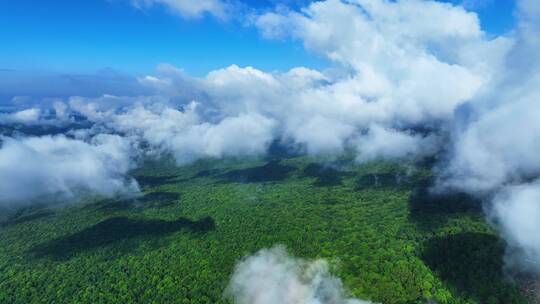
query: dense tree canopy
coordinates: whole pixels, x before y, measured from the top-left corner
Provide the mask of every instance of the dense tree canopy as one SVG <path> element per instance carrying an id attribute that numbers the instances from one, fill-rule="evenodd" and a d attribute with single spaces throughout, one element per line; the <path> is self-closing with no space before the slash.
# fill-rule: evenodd
<path id="1" fill-rule="evenodd" d="M 498 303 L 505 304 L 526 302 L 515 285 L 502 274 L 504 245 L 490 226 L 484 222 L 479 204 L 463 195 L 433 197 L 427 192 L 432 174 L 420 165 L 379 162 L 355 165 L 347 159 L 325 160 L 298 156 L 246 161 L 201 161 L 189 166 L 179 168 L 165 160 L 159 163 L 149 163 L 134 173 L 145 195 L 135 200 L 116 200 L 87 197 L 82 203 L 53 207 L 37 206 L 3 212 L 0 230 L 0 303 L 226 303 L 223 292 L 238 260 L 263 248 L 284 244 L 296 256 L 308 258 L 322 257 L 330 261 L 335 275 L 341 278 L 352 296 L 384 303 Z"/>

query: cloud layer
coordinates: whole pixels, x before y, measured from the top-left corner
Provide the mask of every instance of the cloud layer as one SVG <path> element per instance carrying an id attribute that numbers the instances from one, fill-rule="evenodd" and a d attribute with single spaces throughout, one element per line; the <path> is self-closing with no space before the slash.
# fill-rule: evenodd
<path id="1" fill-rule="evenodd" d="M 508 253 L 506 258 L 507 264 L 511 270 L 526 271 L 535 271 L 540 272 L 540 235 L 538 232 L 538 227 L 540 215 L 540 180 L 534 182 L 517 185 L 507 186 L 498 191 L 492 202 L 491 208 L 489 214 L 490 218 L 497 222 L 502 229 L 503 236 L 508 240 L 509 244 Z"/>
<path id="2" fill-rule="evenodd" d="M 87 130 L 74 131 L 72 137 L 5 138 L 0 153 L 4 160 L 17 156 L 17 148 L 27 154 L 29 168 L 18 170 L 8 161 L 0 162 L 1 177 L 10 186 L 4 189 L 0 201 L 23 201 L 58 192 L 69 195 L 83 189 L 108 194 L 125 188 L 131 156 L 120 142 L 127 141 L 130 147 L 147 147 L 143 149 L 126 149 L 138 155 L 173 155 L 180 165 L 200 158 L 264 154 L 273 140 L 313 155 L 333 155 L 353 150 L 360 162 L 383 158 L 411 158 L 439 154 L 438 191 L 465 191 L 486 201 L 491 219 L 500 227 L 506 240 L 524 252 L 528 258 L 540 263 L 540 252 L 530 227 L 540 227 L 540 217 L 528 218 L 536 209 L 535 195 L 540 175 L 540 61 L 540 2 L 533 0 L 518 0 L 518 24 L 513 31 L 501 37 L 490 38 L 482 31 L 477 15 L 460 6 L 434 1 L 412 0 L 325 0 L 311 3 L 298 11 L 281 7 L 248 19 L 267 39 L 292 39 L 300 41 L 306 49 L 328 59 L 333 67 L 322 71 L 299 67 L 283 72 L 265 72 L 252 67 L 231 66 L 213 71 L 200 78 L 191 77 L 170 66 L 159 66 L 156 74 L 121 82 L 137 88 L 135 96 L 56 96 L 40 104 L 23 97 L 14 99 L 11 113 L 0 116 L 0 124 L 67 124 L 82 120 L 91 125 Z M 220 16 L 226 11 L 225 4 L 216 0 L 196 1 L 140 0 L 139 5 L 164 4 L 186 17 L 196 17 L 208 13 Z M 81 159 L 100 169 L 89 175 L 70 172 L 62 164 L 77 164 Z M 38 191 L 26 193 L 16 189 L 26 183 L 39 184 Z M 108 180 L 112 188 L 95 184 L 92 178 Z M 97 140 L 103 136 L 116 139 L 115 145 Z M 9 184 L 11 175 L 18 177 L 18 184 Z M 63 148 L 47 150 L 46 145 Z"/>
<path id="3" fill-rule="evenodd" d="M 121 136 L 113 135 L 106 135 L 102 134 L 92 138 L 89 142 L 68 138 L 63 135 L 53 136 L 31 137 L 21 139 L 7 138 L 2 138 L 2 147 L 0 151 L 0 206 L 9 206 L 31 204 L 41 199 L 45 201 L 49 200 L 60 201 L 78 196 L 83 192 L 89 192 L 109 196 L 122 194 L 129 195 L 138 192 L 138 184 L 126 175 L 132 164 L 130 157 L 130 147 Z"/>
<path id="4" fill-rule="evenodd" d="M 442 165 L 440 187 L 463 190 L 480 197 L 488 202 L 487 208 L 490 216 L 501 228 L 502 234 L 511 246 L 508 251 L 507 259 L 511 266 L 521 266 L 522 270 L 539 270 L 540 260 L 540 252 L 537 227 L 540 227 L 538 188 L 540 173 L 540 154 L 536 153 L 540 148 L 540 68 L 540 2 L 532 0 L 520 0 L 518 4 L 520 21 L 518 26 L 512 34 L 512 45 L 505 54 L 504 61 L 486 89 L 475 97 L 468 107 L 458 111 L 453 122 L 453 143 L 449 162 Z"/>

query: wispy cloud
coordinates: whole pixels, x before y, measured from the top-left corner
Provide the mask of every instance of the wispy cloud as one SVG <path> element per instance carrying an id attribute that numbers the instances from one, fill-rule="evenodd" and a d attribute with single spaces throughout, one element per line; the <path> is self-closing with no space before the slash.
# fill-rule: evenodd
<path id="1" fill-rule="evenodd" d="M 232 4 L 224 0 L 132 0 L 133 5 L 140 8 L 157 5 L 162 5 L 168 8 L 173 12 L 185 18 L 199 18 L 205 14 L 209 14 L 220 19 L 228 19 Z"/>

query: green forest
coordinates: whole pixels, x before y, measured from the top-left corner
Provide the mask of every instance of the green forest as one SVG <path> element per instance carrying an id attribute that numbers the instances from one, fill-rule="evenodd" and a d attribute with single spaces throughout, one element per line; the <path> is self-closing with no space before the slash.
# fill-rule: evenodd
<path id="1" fill-rule="evenodd" d="M 380 303 L 468 303 L 507 304 L 527 302 L 516 283 L 505 276 L 503 264 L 505 245 L 496 232 L 484 219 L 481 203 L 465 195 L 433 195 L 429 190 L 434 178 L 428 163 L 374 161 L 356 165 L 352 158 L 327 159 L 281 155 L 251 160 L 202 160 L 181 168 L 169 160 L 148 163 L 131 173 L 140 184 L 143 195 L 135 199 L 106 199 L 89 195 L 79 202 L 53 206 L 35 205 L 16 210 L 3 210 L 0 220 L 0 303 L 233 303 L 222 295 L 236 264 L 242 257 L 279 244 L 285 245 L 292 255 L 308 259 L 323 258 L 331 262 L 335 276 L 340 278 L 352 296 Z"/>

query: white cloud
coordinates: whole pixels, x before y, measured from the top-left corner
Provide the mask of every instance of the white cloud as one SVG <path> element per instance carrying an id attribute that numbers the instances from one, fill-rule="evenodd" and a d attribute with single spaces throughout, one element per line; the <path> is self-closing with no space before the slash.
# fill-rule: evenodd
<path id="1" fill-rule="evenodd" d="M 508 49 L 506 40 L 487 40 L 481 30 L 476 15 L 456 6 L 435 2 L 414 0 L 406 1 L 350 1 L 330 0 L 312 3 L 300 12 L 281 10 L 260 16 L 255 22 L 263 32 L 278 30 L 283 34 L 303 41 L 307 48 L 323 55 L 335 62 L 335 68 L 329 73 L 298 67 L 284 73 L 269 73 L 250 67 L 231 66 L 210 72 L 205 78 L 192 78 L 175 68 L 163 65 L 159 67 L 158 75 L 138 78 L 140 84 L 154 89 L 156 95 L 150 99 L 107 96 L 90 100 L 80 97 L 72 97 L 69 101 L 70 108 L 91 120 L 122 132 L 133 131 L 160 149 L 164 148 L 175 155 L 180 162 L 200 157 L 216 157 L 233 154 L 261 153 L 271 137 L 303 146 L 309 154 L 329 154 L 338 153 L 349 147 L 371 149 L 363 155 L 391 157 L 402 156 L 393 145 L 378 145 L 376 149 L 355 144 L 361 133 L 375 125 L 394 133 L 412 126 L 450 121 L 456 108 L 483 90 L 493 74 L 492 66 L 498 66 L 501 55 L 481 56 L 477 53 L 498 54 Z M 255 135 L 245 131 L 236 133 L 254 137 L 257 148 L 226 141 L 238 139 L 242 135 L 217 138 L 218 130 L 231 128 L 233 121 L 242 121 L 258 127 Z M 418 138 L 406 131 L 391 138 Z M 408 144 L 403 153 L 410 154 L 417 152 L 408 141 L 402 140 Z M 186 106 L 194 99 L 199 105 L 196 112 Z M 378 130 L 373 130 L 363 141 L 373 140 Z"/>
<path id="2" fill-rule="evenodd" d="M 70 109 L 95 122 L 121 132 L 135 133 L 158 148 L 171 152 L 181 163 L 198 157 L 216 157 L 235 154 L 260 154 L 271 139 L 281 139 L 304 147 L 309 154 L 328 154 L 339 153 L 350 147 L 368 149 L 363 155 L 390 157 L 418 152 L 409 141 L 401 140 L 409 145 L 398 154 L 395 145 L 378 145 L 376 149 L 357 144 L 360 134 L 374 126 L 395 132 L 419 125 L 452 121 L 454 109 L 485 89 L 494 73 L 493 66 L 498 66 L 508 45 L 506 40 L 487 40 L 480 28 L 477 16 L 457 6 L 429 1 L 349 1 L 329 0 L 311 3 L 300 12 L 281 9 L 261 16 L 254 22 L 264 32 L 278 30 L 281 34 L 302 40 L 308 49 L 324 55 L 336 64 L 332 71 L 319 71 L 298 67 L 284 73 L 269 73 L 250 67 L 231 66 L 210 72 L 205 78 L 193 78 L 170 66 L 160 65 L 157 75 L 142 77 L 137 80 L 143 86 L 153 88 L 156 95 L 151 98 L 130 98 L 107 96 L 90 100 L 82 97 L 72 97 L 69 101 Z M 253 145 L 229 143 L 243 136 L 250 136 L 256 139 Z M 226 137 L 219 131 L 250 123 L 251 128 L 233 128 L 237 135 Z M 406 131 L 391 138 L 418 139 L 415 135 Z M 375 139 L 378 130 L 372 130 L 363 142 Z M 187 106 L 193 99 L 199 104 L 196 111 Z M 478 53 L 496 55 L 482 56 Z"/>
<path id="3" fill-rule="evenodd" d="M 22 110 L 11 113 L 0 113 L 0 124 L 10 124 L 14 123 L 33 124 L 39 123 L 41 117 L 41 113 L 40 109 L 36 108 L 30 108 L 28 109 Z"/>
<path id="4" fill-rule="evenodd" d="M 433 135 L 427 136 L 416 135 L 385 128 L 377 125 L 372 125 L 369 129 L 369 133 L 357 139 L 358 161 L 363 162 L 373 160 L 377 158 L 397 159 L 421 155 L 430 155 L 435 153 L 439 144 Z"/>
<path id="5" fill-rule="evenodd" d="M 514 96 L 506 102 L 494 102 L 499 104 L 485 111 L 477 118 L 466 126 L 463 131 L 456 135 L 451 163 L 445 169 L 446 178 L 442 184 L 452 188 L 457 188 L 478 194 L 491 192 L 509 182 L 516 182 L 540 174 L 540 155 L 535 151 L 540 151 L 540 124 L 538 106 L 540 99 L 540 90 L 534 89 L 537 91 L 536 96 Z"/>
<path id="6" fill-rule="evenodd" d="M 340 121 L 327 118 L 321 115 L 310 117 L 302 117 L 302 119 L 298 121 L 291 121 L 286 134 L 292 138 L 297 143 L 305 145 L 306 151 L 310 154 L 338 154 L 344 151 L 347 139 L 351 137 L 354 131 L 354 127 Z"/>
<path id="7" fill-rule="evenodd" d="M 157 5 L 164 5 L 174 12 L 185 18 L 196 18 L 200 17 L 206 13 L 213 15 L 221 19 L 227 18 L 230 4 L 222 0 L 132 0 L 133 4 L 138 7 Z"/>
<path id="8" fill-rule="evenodd" d="M 341 280 L 331 275 L 327 264 L 324 260 L 306 261 L 289 256 L 284 247 L 277 246 L 271 249 L 264 249 L 252 256 L 245 258 L 237 265 L 226 292 L 226 296 L 233 299 L 236 304 L 273 304 L 277 303 L 284 304 L 368 304 L 369 302 L 347 297 Z"/>
<path id="9" fill-rule="evenodd" d="M 264 154 L 274 137 L 273 130 L 275 124 L 273 120 L 256 113 L 246 113 L 227 117 L 215 123 L 208 122 L 199 116 L 196 103 L 191 103 L 182 111 L 167 107 L 146 108 L 142 106 L 138 106 L 126 112 L 112 116 L 106 125 L 114 130 L 137 136 L 151 145 L 154 149 L 174 155 L 179 164 L 184 164 L 200 158 L 232 156 L 240 156 Z"/>
<path id="10" fill-rule="evenodd" d="M 68 112 L 68 107 L 64 102 L 60 101 L 56 100 L 58 101 L 53 102 L 53 107 L 55 114 L 56 118 L 60 120 L 64 120 L 68 118 L 69 113 Z"/>
<path id="11" fill-rule="evenodd" d="M 510 267 L 520 269 L 527 271 L 535 270 L 540 272 L 540 233 L 538 233 L 538 227 L 540 215 L 540 180 L 530 183 L 504 187 L 493 199 L 493 205 L 490 212 L 490 217 L 499 223 L 502 229 L 503 236 L 509 241 L 510 248 L 507 257 L 507 261 Z"/>
<path id="12" fill-rule="evenodd" d="M 540 271 L 540 251 L 538 235 L 540 202 L 538 182 L 526 183 L 540 176 L 540 129 L 540 52 L 540 5 L 538 1 L 522 0 L 518 2 L 519 25 L 512 34 L 513 43 L 507 52 L 503 64 L 498 66 L 499 72 L 492 80 L 487 89 L 480 94 L 468 105 L 460 111 L 453 122 L 454 126 L 453 142 L 450 161 L 443 168 L 439 186 L 443 188 L 458 189 L 484 198 L 490 202 L 489 207 L 507 242 L 520 250 L 509 250 L 507 258 L 513 266 L 527 262 L 529 266 L 524 270 L 533 271 Z"/>
<path id="13" fill-rule="evenodd" d="M 443 185 L 475 192 L 489 192 L 501 187 L 508 183 L 514 183 L 540 175 L 540 156 L 534 152 L 540 149 L 540 124 L 538 120 L 540 113 L 538 106 L 540 99 L 540 56 L 537 51 L 540 47 L 540 22 L 533 15 L 540 16 L 540 9 L 536 1 L 521 0 L 518 4 L 522 8 L 518 15 L 522 16 L 519 26 L 512 36 L 514 42 L 504 58 L 504 65 L 499 66 L 500 72 L 492 80 L 486 90 L 476 96 L 465 108 L 458 112 L 454 122 L 454 137 L 452 158 L 444 173 Z M 528 53 L 527 61 L 524 65 L 521 56 Z"/>
<path id="14" fill-rule="evenodd" d="M 100 135 L 93 138 L 88 142 L 72 139 L 61 135 L 51 136 L 20 138 L 11 138 L 3 137 L 0 152 L 0 205 L 16 205 L 32 203 L 39 199 L 45 200 L 53 200 L 72 199 L 85 192 L 94 192 L 107 196 L 122 194 L 126 195 L 136 193 L 138 189 L 137 183 L 126 175 L 132 165 L 130 158 L 130 146 L 122 137 L 114 135 Z"/>
<path id="15" fill-rule="evenodd" d="M 353 123 L 367 125 L 380 119 L 387 120 L 387 124 L 412 124 L 435 120 L 447 120 L 451 118 L 456 107 L 466 102 L 482 90 L 494 73 L 492 66 L 497 65 L 508 44 L 504 38 L 489 41 L 481 30 L 477 16 L 458 6 L 431 1 L 351 1 L 328 0 L 313 3 L 300 12 L 284 11 L 266 13 L 254 21 L 266 37 L 287 36 L 302 40 L 307 49 L 323 55 L 349 71 L 349 79 L 334 79 L 333 84 L 316 92 L 330 106 L 334 105 L 338 110 L 340 103 L 356 100 L 355 111 L 347 110 L 345 117 L 354 113 L 358 116 Z M 307 87 L 303 93 L 313 95 L 314 91 Z M 486 58 L 479 58 L 477 54 L 492 53 Z M 366 113 L 364 119 L 360 121 L 362 113 Z"/>

